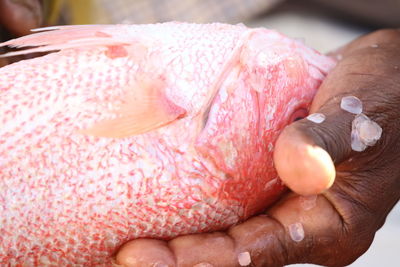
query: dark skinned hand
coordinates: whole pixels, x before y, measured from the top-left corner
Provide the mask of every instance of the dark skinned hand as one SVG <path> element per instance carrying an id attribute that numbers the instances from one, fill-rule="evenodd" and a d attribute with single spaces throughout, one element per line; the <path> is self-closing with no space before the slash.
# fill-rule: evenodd
<path id="1" fill-rule="evenodd" d="M 18 37 L 24 35 L 29 34 L 30 30 L 31 29 L 40 27 L 42 24 L 42 9 L 40 0 L 0 0 L 0 43 L 14 37 Z M 0 58 L 0 67 L 10 63 L 9 59 Z M 16 57 L 11 60 L 18 60 Z"/>
<path id="2" fill-rule="evenodd" d="M 238 255 L 243 252 L 249 252 L 251 257 L 251 266 L 280 266 L 296 263 L 311 263 L 329 266 L 342 266 L 350 264 L 366 251 L 372 243 L 375 233 L 383 224 L 388 214 L 400 197 L 400 122 L 400 30 L 381 30 L 355 40 L 335 53 L 341 53 L 342 58 L 323 83 L 311 106 L 311 113 L 319 112 L 326 115 L 326 120 L 320 125 L 305 119 L 296 122 L 289 126 L 282 132 L 276 145 L 274 157 L 275 165 L 280 176 L 292 191 L 262 215 L 256 216 L 223 232 L 181 236 L 167 242 L 158 240 L 144 239 L 133 240 L 122 247 L 116 256 L 117 263 L 126 266 L 186 266 L 239 266 Z M 350 144 L 351 123 L 355 116 L 339 108 L 341 98 L 352 94 L 362 100 L 365 114 L 384 128 L 382 136 L 376 145 L 361 152 L 352 151 Z M 304 239 L 299 242 L 293 241 L 289 234 L 289 226 L 299 222 L 304 227 Z M 307 195 L 319 194 L 314 208 L 304 209 L 304 198 L 298 194 Z"/>

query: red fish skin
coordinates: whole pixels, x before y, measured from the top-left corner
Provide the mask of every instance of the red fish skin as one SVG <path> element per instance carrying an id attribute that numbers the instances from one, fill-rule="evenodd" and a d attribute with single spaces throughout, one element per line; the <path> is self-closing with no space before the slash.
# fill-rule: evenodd
<path id="1" fill-rule="evenodd" d="M 116 46 L 103 45 L 70 47 L 49 55 L 16 63 L 0 68 L 0 266 L 111 266 L 111 257 L 117 248 L 128 240 L 140 237 L 171 238 L 178 235 L 211 231 L 224 229 L 261 211 L 276 200 L 285 189 L 278 177 L 272 163 L 273 146 L 280 132 L 290 121 L 290 115 L 299 108 L 307 108 L 326 74 L 334 64 L 332 60 L 274 31 L 221 24 L 202 25 L 178 23 L 152 25 L 93 26 L 97 38 L 116 38 Z M 164 81 L 165 97 L 186 111 L 184 116 L 158 128 L 141 134 L 120 138 L 94 136 L 81 132 L 102 121 L 115 118 L 113 111 L 123 102 L 128 90 L 138 83 L 140 74 Z M 79 39 L 83 29 L 77 27 L 64 29 Z M 130 45 L 121 45 L 121 36 L 135 42 Z M 83 30 L 90 32 L 90 27 Z"/>

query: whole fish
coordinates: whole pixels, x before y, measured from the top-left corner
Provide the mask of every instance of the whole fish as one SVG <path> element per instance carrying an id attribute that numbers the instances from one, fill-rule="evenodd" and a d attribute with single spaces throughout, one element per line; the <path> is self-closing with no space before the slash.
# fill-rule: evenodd
<path id="1" fill-rule="evenodd" d="M 9 56 L 39 52 L 54 52 L 47 55 L 15 63 L 0 69 L 0 266 L 110 266 L 112 253 L 127 240 L 141 237 L 170 238 L 178 235 L 224 229 L 261 211 L 278 198 L 285 188 L 278 178 L 272 162 L 274 143 L 282 129 L 297 117 L 304 117 L 320 83 L 335 63 L 330 59 L 309 48 L 274 31 L 261 28 L 251 29 L 241 25 L 211 24 L 203 25 L 173 22 L 153 25 L 103 25 L 65 26 L 45 28 L 34 34 L 0 44 L 22 49 L 2 56 Z"/>

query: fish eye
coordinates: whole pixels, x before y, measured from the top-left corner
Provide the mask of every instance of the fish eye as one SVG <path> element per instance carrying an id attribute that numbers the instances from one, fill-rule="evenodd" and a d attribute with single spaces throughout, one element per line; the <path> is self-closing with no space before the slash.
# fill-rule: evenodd
<path id="1" fill-rule="evenodd" d="M 292 114 L 290 118 L 289 123 L 290 123 L 303 119 L 308 116 L 308 110 L 304 108 L 298 108 L 300 109 L 296 109 Z"/>

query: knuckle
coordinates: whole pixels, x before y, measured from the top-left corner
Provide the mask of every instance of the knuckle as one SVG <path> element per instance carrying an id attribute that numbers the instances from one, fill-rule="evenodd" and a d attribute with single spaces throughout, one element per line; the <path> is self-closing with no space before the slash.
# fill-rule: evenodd
<path id="1" fill-rule="evenodd" d="M 359 258 L 369 247 L 372 242 L 371 238 L 367 238 L 358 235 L 354 232 L 348 231 L 343 231 L 339 234 L 334 237 L 326 237 L 321 241 L 319 238 L 313 250 L 318 251 L 313 261 L 314 264 L 320 264 L 326 266 L 345 266 L 349 265 Z"/>

